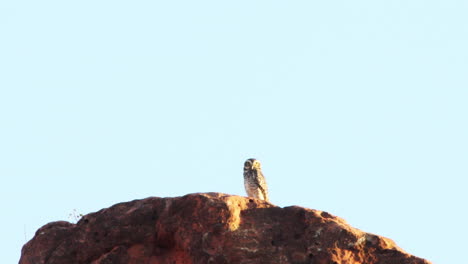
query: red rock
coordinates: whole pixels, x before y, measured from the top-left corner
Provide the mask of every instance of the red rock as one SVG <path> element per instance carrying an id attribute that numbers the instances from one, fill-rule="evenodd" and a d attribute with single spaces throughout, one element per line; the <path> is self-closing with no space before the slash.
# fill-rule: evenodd
<path id="1" fill-rule="evenodd" d="M 23 246 L 20 264 L 62 264 L 66 263 L 117 264 L 154 264 L 241 263 L 246 264 L 261 263 L 366 264 L 431 264 L 428 261 L 408 254 L 398 247 L 390 239 L 367 233 L 349 226 L 344 220 L 325 212 L 294 206 L 281 208 L 260 200 L 217 193 L 201 193 L 172 198 L 150 198 L 117 204 L 109 208 L 83 216 L 77 224 L 62 222 L 49 223 L 38 230 L 32 240 Z"/>

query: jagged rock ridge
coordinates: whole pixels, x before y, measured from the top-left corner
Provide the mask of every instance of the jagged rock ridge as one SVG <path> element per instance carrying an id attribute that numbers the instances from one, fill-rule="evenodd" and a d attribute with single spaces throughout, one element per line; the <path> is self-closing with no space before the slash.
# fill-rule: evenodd
<path id="1" fill-rule="evenodd" d="M 390 239 L 367 233 L 349 226 L 345 221 L 326 212 L 294 206 L 281 208 L 260 200 L 217 193 L 201 193 L 172 198 L 160 198 L 154 197 L 117 204 L 109 208 L 83 216 L 76 225 L 63 221 L 49 223 L 38 230 L 32 240 L 23 246 L 20 264 L 62 264 L 66 263 L 117 264 L 150 264 L 241 263 L 246 264 L 255 263 L 372 264 L 431 264 L 428 261 L 408 254 L 398 247 Z"/>

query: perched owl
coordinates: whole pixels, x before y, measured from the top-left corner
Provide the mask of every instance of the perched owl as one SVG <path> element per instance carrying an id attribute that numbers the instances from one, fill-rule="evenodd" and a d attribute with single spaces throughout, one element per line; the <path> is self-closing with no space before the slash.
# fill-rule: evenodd
<path id="1" fill-rule="evenodd" d="M 247 160 L 244 164 L 244 184 L 248 197 L 252 197 L 269 202 L 267 184 L 264 176 L 261 170 L 261 165 L 259 161 L 252 158 Z"/>

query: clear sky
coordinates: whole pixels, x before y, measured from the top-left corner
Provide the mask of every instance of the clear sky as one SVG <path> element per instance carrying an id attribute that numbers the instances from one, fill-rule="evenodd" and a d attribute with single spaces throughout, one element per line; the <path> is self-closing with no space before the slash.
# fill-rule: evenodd
<path id="1" fill-rule="evenodd" d="M 73 210 L 85 214 L 122 202 L 151 196 L 172 197 L 197 192 L 220 192 L 244 196 L 242 169 L 244 160 L 253 156 L 260 160 L 269 185 L 272 202 L 279 206 L 297 205 L 326 211 L 345 219 L 354 227 L 391 238 L 407 252 L 441 264 L 459 263 L 466 259 L 468 147 L 468 2 L 463 0 L 315 1 L 38 1 L 0 1 L 0 207 L 0 243 L 2 263 L 17 263 L 22 245 L 45 223 L 68 219 Z"/>

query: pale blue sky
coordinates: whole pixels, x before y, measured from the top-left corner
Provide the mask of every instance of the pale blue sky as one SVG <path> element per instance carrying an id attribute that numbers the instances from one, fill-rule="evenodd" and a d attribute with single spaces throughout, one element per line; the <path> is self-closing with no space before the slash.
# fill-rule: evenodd
<path id="1" fill-rule="evenodd" d="M 71 212 L 90 213 L 117 203 L 152 196 L 178 196 L 190 193 L 211 191 L 243 195 L 242 165 L 245 159 L 255 157 L 262 161 L 273 203 L 282 206 L 296 205 L 327 211 L 347 220 L 352 226 L 393 239 L 408 252 L 441 264 L 459 263 L 466 260 L 467 214 L 468 106 L 468 1 L 439 1 L 128 1 L 25 1 L 0 2 L 0 200 L 2 215 L 0 227 L 2 263 L 17 263 L 21 247 L 39 227 L 51 221 L 66 220 Z"/>

